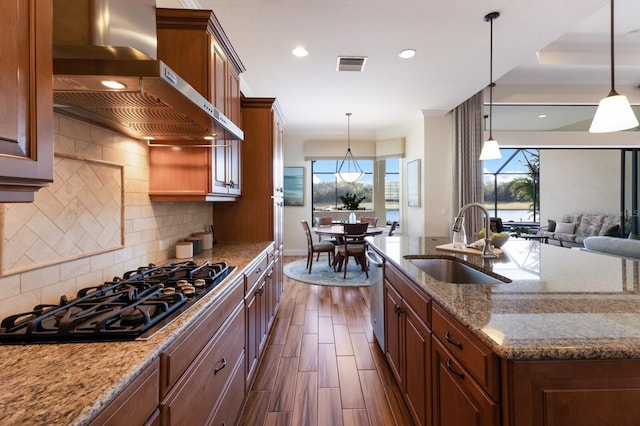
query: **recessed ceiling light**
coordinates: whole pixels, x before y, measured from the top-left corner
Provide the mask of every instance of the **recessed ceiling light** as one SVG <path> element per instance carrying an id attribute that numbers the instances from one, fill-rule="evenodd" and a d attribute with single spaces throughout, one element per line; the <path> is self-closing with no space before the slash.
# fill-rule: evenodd
<path id="1" fill-rule="evenodd" d="M 546 118 L 547 116 L 547 114 L 540 114 L 539 113 L 538 118 Z"/>
<path id="2" fill-rule="evenodd" d="M 416 53 L 416 50 L 414 49 L 404 49 L 399 53 L 399 57 L 404 59 L 408 59 L 414 57 Z"/>
<path id="3" fill-rule="evenodd" d="M 310 53 L 303 47 L 297 47 L 292 50 L 292 54 L 297 57 L 304 57 L 308 55 Z"/>
<path id="4" fill-rule="evenodd" d="M 104 86 L 111 89 L 122 89 L 126 88 L 126 85 L 120 82 L 113 80 L 104 80 L 100 83 Z"/>

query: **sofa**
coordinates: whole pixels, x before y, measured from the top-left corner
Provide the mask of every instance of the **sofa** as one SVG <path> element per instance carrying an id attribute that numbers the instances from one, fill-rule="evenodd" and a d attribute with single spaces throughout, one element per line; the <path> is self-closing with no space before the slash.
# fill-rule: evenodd
<path id="1" fill-rule="evenodd" d="M 596 236 L 602 236 L 619 237 L 623 235 L 620 231 L 620 215 L 591 214 L 565 214 L 558 220 L 549 220 L 548 226 L 541 227 L 537 235 L 545 237 L 551 241 L 557 241 L 561 246 L 572 247 L 583 247 L 585 238 Z"/>
<path id="2" fill-rule="evenodd" d="M 584 247 L 582 250 L 628 258 L 636 259 L 640 259 L 640 240 L 634 239 L 603 236 L 594 236 L 584 239 Z"/>

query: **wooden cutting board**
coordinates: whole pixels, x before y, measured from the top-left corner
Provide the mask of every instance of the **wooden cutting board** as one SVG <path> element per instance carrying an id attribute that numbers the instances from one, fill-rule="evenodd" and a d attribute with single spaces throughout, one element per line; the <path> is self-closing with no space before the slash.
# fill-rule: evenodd
<path id="1" fill-rule="evenodd" d="M 482 249 L 466 248 L 458 249 L 460 248 L 454 248 L 452 243 L 448 244 L 440 245 L 435 248 L 438 250 L 460 253 L 464 254 L 480 256 L 482 255 Z M 500 255 L 504 254 L 503 250 L 499 248 L 494 248 L 493 251 L 495 254 Z"/>

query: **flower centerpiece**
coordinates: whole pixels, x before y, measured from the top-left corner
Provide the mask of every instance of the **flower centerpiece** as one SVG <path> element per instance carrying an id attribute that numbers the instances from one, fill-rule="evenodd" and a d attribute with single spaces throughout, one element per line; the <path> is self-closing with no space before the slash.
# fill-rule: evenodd
<path id="1" fill-rule="evenodd" d="M 340 199 L 344 205 L 344 209 L 352 211 L 358 209 L 359 205 L 365 198 L 364 196 L 358 196 L 354 193 L 348 192 L 341 196 L 340 195 Z"/>

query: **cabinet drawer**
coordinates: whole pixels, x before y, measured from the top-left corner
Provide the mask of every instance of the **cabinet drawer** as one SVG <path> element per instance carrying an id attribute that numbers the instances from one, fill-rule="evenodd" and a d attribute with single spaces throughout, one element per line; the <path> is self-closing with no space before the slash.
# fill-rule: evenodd
<path id="1" fill-rule="evenodd" d="M 230 426 L 235 424 L 241 410 L 244 400 L 245 393 L 244 372 L 244 357 L 242 357 L 236 367 L 228 386 L 217 410 L 210 424 L 215 426 L 224 425 Z"/>
<path id="2" fill-rule="evenodd" d="M 429 315 L 430 309 L 429 310 L 430 300 L 426 295 L 420 294 L 418 289 L 415 288 L 415 284 L 407 277 L 388 262 L 385 262 L 385 276 L 395 289 L 399 293 L 406 303 L 408 303 L 422 321 L 429 327 L 431 326 L 431 319 Z"/>
<path id="3" fill-rule="evenodd" d="M 467 372 L 456 359 L 437 339 L 433 339 L 432 352 L 432 358 L 433 414 L 433 426 L 462 425 L 491 426 L 501 425 L 500 412 L 500 407 Z"/>
<path id="4" fill-rule="evenodd" d="M 204 424 L 211 415 L 221 399 L 234 369 L 243 360 L 244 346 L 244 323 L 243 306 L 239 304 L 221 330 L 202 351 L 161 403 L 160 407 L 164 424 L 171 425 Z"/>
<path id="5" fill-rule="evenodd" d="M 458 322 L 452 318 L 438 306 L 434 303 L 432 311 L 432 327 L 433 333 L 440 341 L 468 371 L 478 382 L 495 400 L 499 400 L 499 359 L 493 352 L 462 326 Z"/>
<path id="6" fill-rule="evenodd" d="M 157 360 L 150 366 L 137 378 L 110 404 L 92 421 L 91 425 L 120 425 L 124 424 L 133 425 L 145 425 L 152 417 L 153 412 L 157 409 L 159 401 L 159 363 Z"/>
<path id="7" fill-rule="evenodd" d="M 243 299 L 243 287 L 239 278 L 235 282 L 230 284 L 230 292 L 214 303 L 203 317 L 185 331 L 178 341 L 174 342 L 166 351 L 161 354 L 161 395 L 166 395 L 167 391 L 172 387 L 224 322 L 231 314 L 233 310 Z"/>
<path id="8" fill-rule="evenodd" d="M 267 269 L 269 262 L 268 255 L 264 254 L 257 258 L 256 258 L 255 262 L 245 271 L 245 295 L 253 291 L 252 289 L 261 278 L 264 274 Z"/>

